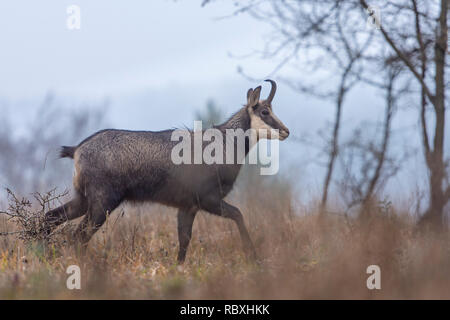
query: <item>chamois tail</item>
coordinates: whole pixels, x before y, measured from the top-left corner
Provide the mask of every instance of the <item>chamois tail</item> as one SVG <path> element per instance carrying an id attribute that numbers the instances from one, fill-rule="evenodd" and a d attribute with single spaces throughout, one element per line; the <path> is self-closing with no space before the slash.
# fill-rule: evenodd
<path id="1" fill-rule="evenodd" d="M 74 158 L 74 154 L 76 150 L 76 147 L 70 146 L 62 146 L 60 153 L 60 157 L 63 158 Z"/>

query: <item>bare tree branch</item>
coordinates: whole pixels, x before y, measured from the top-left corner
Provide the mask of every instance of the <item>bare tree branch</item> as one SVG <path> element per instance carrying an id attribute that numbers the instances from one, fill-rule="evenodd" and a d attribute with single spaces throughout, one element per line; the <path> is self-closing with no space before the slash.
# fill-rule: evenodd
<path id="1" fill-rule="evenodd" d="M 417 71 L 411 62 L 405 55 L 402 50 L 400 50 L 386 31 L 383 26 L 380 26 L 380 30 L 383 36 L 387 42 L 395 52 L 397 55 L 405 64 L 420 83 L 424 90 L 428 98 L 434 106 L 435 102 L 435 96 L 432 94 L 424 80 L 421 76 Z M 369 7 L 365 0 L 359 0 L 364 9 L 368 9 Z"/>

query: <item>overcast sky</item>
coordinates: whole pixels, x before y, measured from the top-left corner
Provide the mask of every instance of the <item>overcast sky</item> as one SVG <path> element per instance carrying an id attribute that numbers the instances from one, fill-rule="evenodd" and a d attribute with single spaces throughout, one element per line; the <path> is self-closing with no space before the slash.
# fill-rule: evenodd
<path id="1" fill-rule="evenodd" d="M 230 113 L 245 102 L 246 88 L 260 84 L 247 81 L 236 72 L 237 66 L 241 64 L 256 77 L 265 77 L 273 67 L 274 63 L 253 58 L 241 59 L 233 57 L 245 55 L 261 48 L 268 27 L 245 15 L 226 19 L 222 18 L 232 13 L 235 8 L 229 1 L 221 1 L 202 8 L 199 1 L 175 1 L 161 0 L 136 2 L 99 0 L 93 1 L 24 1 L 20 0 L 0 3 L 0 37 L 2 41 L 0 67 L 0 97 L 10 104 L 15 104 L 39 100 L 49 91 L 66 98 L 83 101 L 100 101 L 106 98 L 111 102 L 111 117 L 115 125 L 140 129 L 176 125 L 191 120 L 194 108 L 201 108 L 208 98 L 213 98 Z M 66 7 L 74 2 L 81 8 L 81 30 L 69 30 L 66 26 L 67 15 Z M 279 96 L 289 95 L 292 102 L 292 93 L 281 86 Z M 123 110 L 127 109 L 127 117 L 123 117 Z M 142 115 L 149 115 L 148 119 Z"/>
<path id="2" fill-rule="evenodd" d="M 209 98 L 213 98 L 228 116 L 244 103 L 247 89 L 262 83 L 245 80 L 236 70 L 239 65 L 244 66 L 246 73 L 263 80 L 276 65 L 276 61 L 261 60 L 253 53 L 263 47 L 265 37 L 270 31 L 268 26 L 246 15 L 227 18 L 235 9 L 232 1 L 218 1 L 201 8 L 201 0 L 112 1 L 108 0 L 33 0 L 0 1 L 0 100 L 2 108 L 8 106 L 21 114 L 36 106 L 50 90 L 70 107 L 86 101 L 94 105 L 106 99 L 110 102 L 108 117 L 112 126 L 118 128 L 155 130 L 184 125 L 192 126 L 195 110 L 202 109 Z M 280 144 L 282 154 L 287 159 L 294 159 L 301 168 L 299 172 L 308 177 L 309 185 L 318 189 L 323 179 L 321 172 L 303 165 L 316 155 L 295 141 L 303 136 L 313 134 L 335 116 L 333 105 L 297 94 L 280 83 L 273 110 L 290 129 L 293 137 Z M 383 107 L 373 90 L 359 89 L 348 98 L 343 123 L 354 123 L 363 119 L 382 120 Z M 66 25 L 68 5 L 77 4 L 81 10 L 81 30 L 69 30 Z M 414 114 L 408 119 L 404 117 L 400 125 L 408 127 L 415 124 L 416 120 Z M 269 86 L 264 85 L 263 95 L 268 94 Z"/>

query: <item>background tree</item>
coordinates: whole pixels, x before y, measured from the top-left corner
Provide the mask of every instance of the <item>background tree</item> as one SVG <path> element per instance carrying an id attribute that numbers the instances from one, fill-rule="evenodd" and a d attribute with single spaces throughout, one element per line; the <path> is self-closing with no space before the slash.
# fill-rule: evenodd
<path id="1" fill-rule="evenodd" d="M 99 129 L 104 128 L 106 122 L 104 116 L 106 104 L 98 106 L 83 106 L 79 108 L 61 108 L 53 95 L 49 94 L 35 110 L 31 117 L 24 120 L 21 130 L 11 124 L 16 122 L 5 112 L 2 118 L 0 129 L 0 149 L 2 153 L 0 160 L 0 186 L 9 188 L 21 195 L 38 191 L 45 192 L 52 188 L 71 185 L 72 170 L 71 163 L 59 160 L 59 146 L 64 145 L 75 145 L 87 136 Z"/>
<path id="2" fill-rule="evenodd" d="M 448 0 L 432 1 L 409 0 L 385 1 L 343 0 L 293 0 L 289 1 L 269 0 L 249 0 L 237 2 L 236 15 L 245 13 L 271 25 L 273 32 L 262 51 L 262 58 L 275 59 L 281 62 L 275 67 L 274 73 L 285 67 L 298 68 L 304 74 L 315 75 L 300 81 L 294 77 L 283 79 L 294 88 L 302 92 L 324 97 L 330 96 L 326 89 L 333 85 L 338 88 L 331 96 L 336 99 L 336 115 L 333 130 L 329 141 L 327 170 L 323 187 L 322 206 L 326 204 L 335 161 L 339 154 L 339 140 L 340 118 L 345 97 L 355 81 L 367 86 L 386 88 L 389 82 L 389 77 L 384 77 L 384 71 L 394 64 L 405 70 L 396 77 L 396 83 L 401 86 L 411 85 L 407 91 L 403 91 L 401 97 L 396 97 L 396 104 L 405 104 L 415 100 L 420 120 L 425 163 L 429 174 L 428 199 L 429 205 L 420 221 L 425 224 L 441 225 L 444 208 L 450 198 L 450 186 L 448 180 L 448 163 L 444 152 L 446 96 L 450 87 L 447 80 L 449 67 L 446 57 L 448 41 Z M 429 114 L 433 115 L 434 121 L 428 120 Z M 212 1 L 202 1 L 205 4 Z"/>
<path id="3" fill-rule="evenodd" d="M 215 125 L 219 124 L 225 120 L 225 117 L 222 111 L 212 99 L 211 99 L 207 101 L 207 102 L 204 110 L 200 110 L 196 111 L 195 116 L 195 120 L 198 121 L 202 121 L 204 130 L 205 129 L 210 128 L 214 125 Z"/>

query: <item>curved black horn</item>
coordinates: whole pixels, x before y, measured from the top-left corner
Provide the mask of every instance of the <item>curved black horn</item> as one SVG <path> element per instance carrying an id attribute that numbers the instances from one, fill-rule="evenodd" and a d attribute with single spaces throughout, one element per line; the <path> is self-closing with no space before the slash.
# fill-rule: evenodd
<path id="1" fill-rule="evenodd" d="M 272 87 L 271 88 L 270 94 L 269 95 L 267 99 L 265 100 L 268 101 L 270 103 L 271 103 L 274 97 L 277 87 L 276 83 L 275 82 L 275 81 L 268 79 L 264 81 L 270 82 Z"/>

